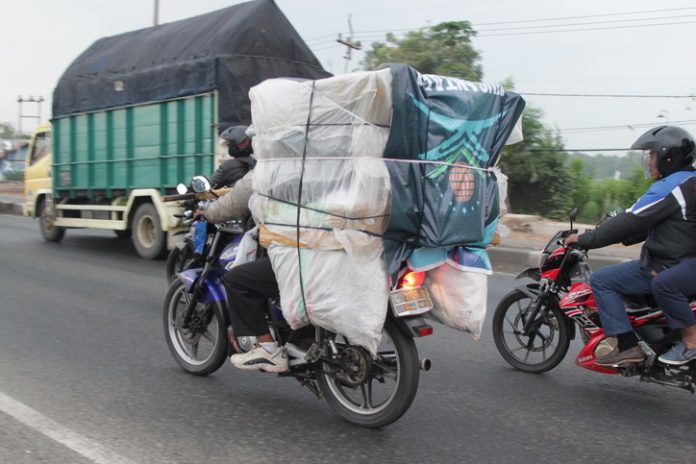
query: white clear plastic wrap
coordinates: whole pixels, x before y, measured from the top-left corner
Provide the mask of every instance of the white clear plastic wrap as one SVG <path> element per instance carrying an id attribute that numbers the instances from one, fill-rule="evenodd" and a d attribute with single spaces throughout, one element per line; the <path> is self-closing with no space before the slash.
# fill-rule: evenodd
<path id="1" fill-rule="evenodd" d="M 356 73 L 312 82 L 289 79 L 269 79 L 250 90 L 253 126 L 257 134 L 253 140 L 254 153 L 258 161 L 253 178 L 253 194 L 249 205 L 257 224 L 261 224 L 261 242 L 269 247 L 269 253 L 279 284 L 283 313 L 293 328 L 311 323 L 345 335 L 351 342 L 365 347 L 375 354 L 387 309 L 388 279 L 380 234 L 386 229 L 391 199 L 389 172 L 382 158 L 388 137 L 391 118 L 391 72 L 387 70 Z M 298 283 L 301 274 L 307 311 L 302 306 L 302 289 Z M 300 267 L 297 245 L 302 246 Z"/>
<path id="2" fill-rule="evenodd" d="M 487 275 L 483 273 L 464 271 L 455 268 L 447 263 L 441 265 L 428 271 L 426 275 L 425 286 L 429 291 L 435 307 L 428 313 L 433 319 L 449 327 L 470 333 L 475 339 L 479 340 L 486 314 L 487 296 Z"/>
<path id="3" fill-rule="evenodd" d="M 381 239 L 373 239 L 371 245 L 373 256 L 341 251 L 324 251 L 273 245 L 269 247 L 268 251 L 274 271 L 278 277 L 283 315 L 292 328 L 299 328 L 310 323 L 343 335 L 352 343 L 365 347 L 372 355 L 376 356 L 388 305 L 388 280 L 386 266 L 381 258 L 382 246 Z"/>

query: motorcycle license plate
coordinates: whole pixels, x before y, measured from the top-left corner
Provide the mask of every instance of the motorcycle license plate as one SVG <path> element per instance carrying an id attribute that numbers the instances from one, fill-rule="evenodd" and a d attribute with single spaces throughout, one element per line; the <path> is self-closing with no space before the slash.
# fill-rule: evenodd
<path id="1" fill-rule="evenodd" d="M 396 317 L 400 317 L 425 313 L 433 308 L 433 304 L 428 291 L 425 287 L 420 287 L 411 289 L 401 289 L 390 292 L 389 298 L 392 310 Z"/>

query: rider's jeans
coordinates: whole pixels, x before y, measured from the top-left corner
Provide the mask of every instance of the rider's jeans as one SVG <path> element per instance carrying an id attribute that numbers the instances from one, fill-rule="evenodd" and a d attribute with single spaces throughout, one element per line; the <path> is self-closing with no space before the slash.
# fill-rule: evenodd
<path id="1" fill-rule="evenodd" d="M 593 273 L 590 279 L 590 284 L 599 308 L 599 314 L 603 329 L 608 336 L 613 336 L 632 331 L 632 327 L 625 309 L 625 304 L 622 299 L 621 295 L 634 295 L 651 294 L 652 277 L 650 271 L 642 269 L 638 260 L 634 260 L 623 263 L 607 266 L 599 269 Z"/>
<path id="2" fill-rule="evenodd" d="M 652 287 L 655 298 L 662 308 L 671 329 L 680 329 L 696 324 L 696 320 L 690 306 L 688 296 L 696 294 L 696 259 L 687 259 L 674 266 L 659 273 L 653 280 Z"/>

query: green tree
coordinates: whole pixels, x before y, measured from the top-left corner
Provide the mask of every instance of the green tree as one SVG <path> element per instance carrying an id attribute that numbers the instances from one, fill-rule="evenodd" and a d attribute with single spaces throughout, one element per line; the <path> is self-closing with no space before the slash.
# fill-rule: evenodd
<path id="1" fill-rule="evenodd" d="M 12 125 L 8 123 L 0 123 L 0 139 L 4 139 L 8 140 L 15 139 L 27 139 L 30 137 L 25 134 L 21 134 L 17 133 Z"/>
<path id="2" fill-rule="evenodd" d="M 376 42 L 372 44 L 372 49 L 367 51 L 362 64 L 368 70 L 374 69 L 385 63 L 406 63 L 424 74 L 437 74 L 451 76 L 473 81 L 480 81 L 482 74 L 482 69 L 479 63 L 480 55 L 472 46 L 471 39 L 476 33 L 468 21 L 452 21 L 441 23 L 432 27 L 409 32 L 402 38 L 398 38 L 393 34 L 387 34 L 385 42 Z"/>
<path id="3" fill-rule="evenodd" d="M 546 217 L 564 219 L 573 206 L 576 183 L 569 170 L 566 162 L 567 156 L 560 138 L 543 124 L 541 120 L 543 113 L 540 109 L 528 106 L 523 114 L 523 125 L 524 141 L 505 148 L 501 160 L 501 168 L 509 178 L 510 212 L 542 215 Z"/>

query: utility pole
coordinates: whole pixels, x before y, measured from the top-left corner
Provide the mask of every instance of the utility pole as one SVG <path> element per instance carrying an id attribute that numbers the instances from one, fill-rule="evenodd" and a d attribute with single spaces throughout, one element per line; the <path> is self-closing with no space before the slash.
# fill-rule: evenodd
<path id="1" fill-rule="evenodd" d="M 159 0 L 154 0 L 154 24 L 152 25 L 157 26 L 159 23 Z"/>
<path id="2" fill-rule="evenodd" d="M 343 39 L 340 32 L 337 41 L 338 42 L 346 46 L 346 54 L 344 55 L 345 63 L 345 68 L 344 73 L 348 73 L 349 64 L 352 58 L 352 50 L 361 50 L 361 42 L 352 42 L 353 34 L 353 29 L 351 19 L 352 14 L 348 14 L 348 22 L 350 34 L 346 39 Z"/>
<path id="3" fill-rule="evenodd" d="M 36 119 L 39 124 L 41 120 L 41 105 L 44 100 L 42 96 L 35 97 L 31 96 L 25 98 L 21 96 L 17 96 L 18 108 L 18 120 L 17 133 L 20 134 L 22 133 L 22 119 L 29 118 Z M 33 115 L 29 114 L 23 114 L 23 103 L 36 103 L 38 108 L 37 110 L 37 114 Z"/>

